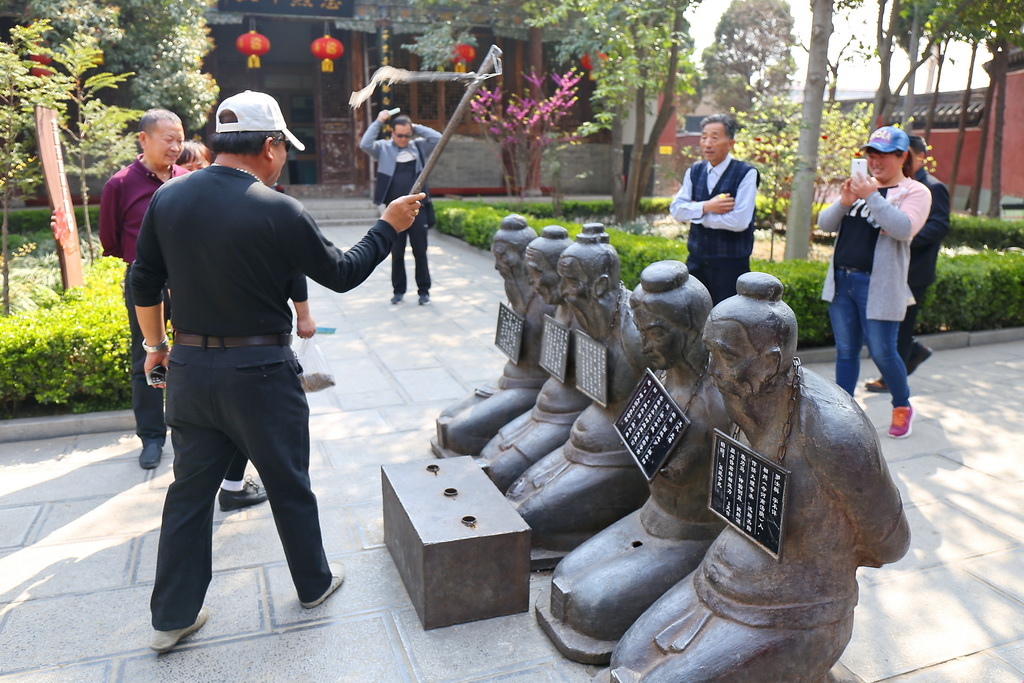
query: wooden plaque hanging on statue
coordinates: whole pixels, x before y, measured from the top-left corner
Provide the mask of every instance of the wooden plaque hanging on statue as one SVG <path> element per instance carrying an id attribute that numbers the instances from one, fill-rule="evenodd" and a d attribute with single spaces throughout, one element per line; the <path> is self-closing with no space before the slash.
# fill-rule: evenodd
<path id="1" fill-rule="evenodd" d="M 82 264 L 76 220 L 64 166 L 56 113 L 53 109 L 37 106 L 35 110 L 36 126 L 39 154 L 44 174 L 46 188 L 53 219 L 53 229 L 64 289 L 83 285 Z"/>

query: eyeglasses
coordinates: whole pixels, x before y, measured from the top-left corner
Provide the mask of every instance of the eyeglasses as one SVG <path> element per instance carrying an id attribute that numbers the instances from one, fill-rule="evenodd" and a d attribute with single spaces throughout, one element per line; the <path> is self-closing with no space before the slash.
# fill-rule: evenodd
<path id="1" fill-rule="evenodd" d="M 408 139 L 412 138 L 412 134 L 396 134 L 398 133 L 394 134 L 394 137 L 400 139 Z"/>
<path id="2" fill-rule="evenodd" d="M 273 136 L 268 138 L 275 144 L 279 144 L 283 143 L 285 147 L 286 152 L 291 151 L 292 147 L 291 143 L 286 136 L 281 135 L 279 136 Z"/>

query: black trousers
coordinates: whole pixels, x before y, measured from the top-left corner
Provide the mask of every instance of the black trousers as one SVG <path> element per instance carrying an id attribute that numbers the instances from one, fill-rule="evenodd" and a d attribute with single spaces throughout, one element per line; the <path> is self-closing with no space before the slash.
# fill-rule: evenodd
<path id="1" fill-rule="evenodd" d="M 687 260 L 686 265 L 690 275 L 697 278 L 709 291 L 714 305 L 736 294 L 736 282 L 739 276 L 750 271 L 748 257 L 703 259 L 690 254 Z"/>
<path id="2" fill-rule="evenodd" d="M 131 361 L 131 371 L 130 378 L 132 394 L 132 403 L 136 424 L 136 433 L 144 444 L 156 442 L 162 445 L 166 439 L 167 428 L 164 417 L 164 393 L 162 389 L 152 387 L 147 384 L 144 369 L 146 353 L 142 346 L 144 338 L 137 319 L 130 281 L 130 265 L 126 271 L 124 287 L 124 295 L 131 335 L 130 345 Z M 165 299 L 165 316 L 169 314 L 168 303 Z"/>
<path id="3" fill-rule="evenodd" d="M 399 233 L 392 247 L 392 278 L 393 290 L 395 294 L 404 294 L 407 290 L 407 279 L 404 259 L 407 241 L 411 246 L 415 264 L 415 278 L 418 294 L 428 294 L 431 284 L 427 256 L 427 229 L 425 221 L 418 218 L 414 224 L 407 230 Z"/>
<path id="4" fill-rule="evenodd" d="M 897 341 L 897 350 L 904 363 L 908 363 L 913 350 L 918 343 L 914 338 L 917 316 L 928 287 L 929 286 L 910 287 L 916 303 L 907 308 L 904 318 L 899 327 Z"/>
<path id="5" fill-rule="evenodd" d="M 309 483 L 309 409 L 297 375 L 298 366 L 290 347 L 265 346 L 226 349 L 174 346 L 171 352 L 167 381 L 167 420 L 172 429 L 174 480 L 167 492 L 163 512 L 155 582 L 151 599 L 152 625 L 156 630 L 173 630 L 192 625 L 202 605 L 212 576 L 212 526 L 215 495 L 236 448 L 247 454 L 260 474 L 267 493 L 277 529 L 300 601 L 313 601 L 330 585 L 331 575 L 323 545 L 316 500 Z"/>

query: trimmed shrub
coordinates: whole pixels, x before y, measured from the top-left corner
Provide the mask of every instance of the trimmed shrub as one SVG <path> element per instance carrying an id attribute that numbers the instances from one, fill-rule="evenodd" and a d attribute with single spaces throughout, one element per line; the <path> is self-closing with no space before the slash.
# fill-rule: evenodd
<path id="1" fill-rule="evenodd" d="M 125 408 L 130 405 L 130 383 L 129 332 L 121 287 L 125 264 L 118 258 L 101 258 L 87 270 L 85 286 L 64 292 L 59 303 L 46 309 L 0 318 L 0 416 L 8 417 L 47 412 L 84 412 Z"/>
<path id="2" fill-rule="evenodd" d="M 950 218 L 950 231 L 943 242 L 944 246 L 964 246 L 980 249 L 987 248 L 996 250 L 1024 247 L 1024 221 L 1011 221 L 987 217 L 952 214 Z"/>
<path id="3" fill-rule="evenodd" d="M 1024 253 L 1018 251 L 1002 252 L 986 251 L 979 254 L 940 256 L 937 271 L 937 280 L 924 303 L 918 322 L 918 332 L 925 333 L 955 330 L 971 331 L 1024 325 Z M 779 278 L 785 286 L 784 299 L 796 313 L 799 329 L 799 346 L 803 348 L 833 344 L 834 340 L 828 315 L 828 303 L 820 299 L 827 267 L 826 263 L 802 261 L 771 262 L 752 261 L 752 269 L 769 273 Z M 652 262 L 671 259 L 685 262 L 688 253 L 684 242 L 650 235 L 636 235 L 608 228 L 611 243 L 620 255 L 622 281 L 630 290 L 637 285 L 641 271 Z M 468 202 L 438 202 L 438 227 L 443 232 L 460 237 L 480 248 L 488 249 L 502 218 L 512 211 L 503 209 L 501 204 L 480 204 Z M 579 233 L 580 225 L 546 217 L 538 218 L 527 216 L 529 224 L 539 231 L 543 226 L 553 223 L 566 227 L 572 237 Z M 978 230 L 992 230 L 991 220 L 981 220 Z M 1014 224 L 999 220 L 1004 229 Z M 520 213 L 524 206 L 516 206 Z"/>

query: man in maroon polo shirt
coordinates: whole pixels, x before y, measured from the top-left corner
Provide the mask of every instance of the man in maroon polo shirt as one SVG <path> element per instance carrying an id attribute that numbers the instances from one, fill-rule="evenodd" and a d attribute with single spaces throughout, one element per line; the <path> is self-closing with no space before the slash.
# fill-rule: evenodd
<path id="1" fill-rule="evenodd" d="M 184 143 L 184 132 L 180 118 L 168 110 L 156 108 L 146 111 L 140 120 L 138 138 L 142 152 L 132 164 L 114 174 L 106 183 L 101 194 L 99 232 L 104 254 L 122 258 L 130 267 L 135 259 L 136 241 L 141 223 L 155 191 L 171 178 L 186 174 L 187 170 L 175 164 Z M 131 331 L 131 371 L 132 405 L 136 421 L 136 430 L 143 446 L 139 459 L 140 467 L 147 469 L 155 468 L 159 464 L 166 435 L 163 401 L 163 390 L 148 386 L 143 368 L 146 356 L 130 287 L 124 287 L 125 299 Z"/>

